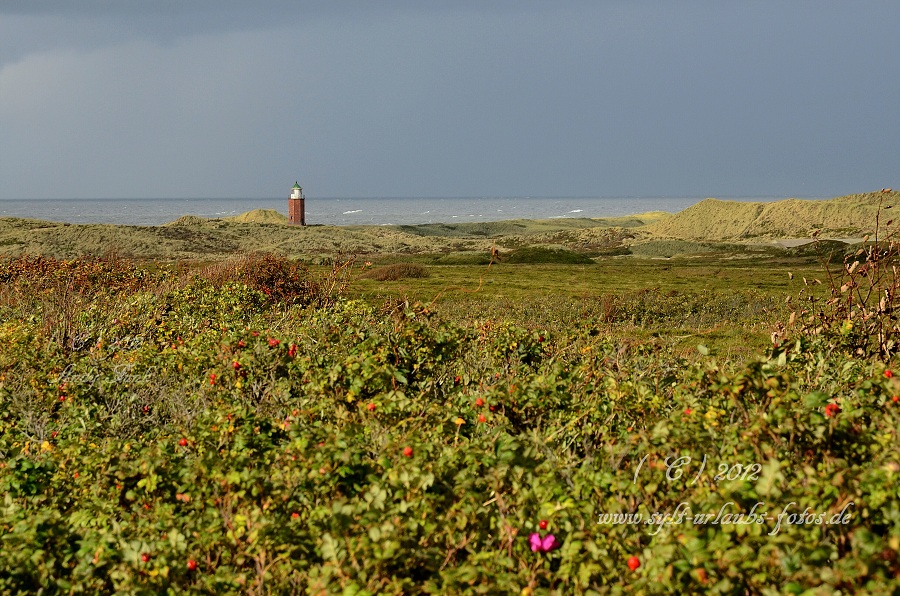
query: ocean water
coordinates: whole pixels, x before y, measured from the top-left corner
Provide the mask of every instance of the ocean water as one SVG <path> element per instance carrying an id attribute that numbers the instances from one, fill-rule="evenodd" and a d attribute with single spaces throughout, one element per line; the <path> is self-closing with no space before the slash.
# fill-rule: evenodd
<path id="1" fill-rule="evenodd" d="M 306 224 L 341 225 L 388 225 L 561 218 L 584 217 L 592 218 L 621 216 L 651 211 L 678 212 L 702 200 L 697 197 L 586 197 L 582 198 L 528 197 L 418 198 L 324 198 L 306 197 Z M 195 215 L 207 218 L 220 218 L 233 216 L 255 209 L 273 209 L 287 216 L 287 198 L 222 199 L 208 198 L 168 199 L 61 199 L 0 200 L 0 217 L 30 218 L 73 223 L 101 223 L 148 226 L 168 223 L 184 215 Z M 729 200 L 750 201 L 774 201 L 785 197 L 729 197 Z"/>

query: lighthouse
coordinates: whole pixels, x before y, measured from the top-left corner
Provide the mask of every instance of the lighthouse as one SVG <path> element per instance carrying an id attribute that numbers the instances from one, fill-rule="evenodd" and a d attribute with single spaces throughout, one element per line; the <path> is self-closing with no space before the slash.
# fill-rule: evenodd
<path id="1" fill-rule="evenodd" d="M 295 225 L 305 225 L 305 200 L 303 196 L 302 189 L 297 181 L 292 188 L 291 194 L 289 198 L 289 223 Z"/>

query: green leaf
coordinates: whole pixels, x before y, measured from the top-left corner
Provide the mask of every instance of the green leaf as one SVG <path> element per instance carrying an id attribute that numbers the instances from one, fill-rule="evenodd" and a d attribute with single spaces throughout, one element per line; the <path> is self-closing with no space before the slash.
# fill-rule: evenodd
<path id="1" fill-rule="evenodd" d="M 768 497 L 777 497 L 781 496 L 782 492 L 779 488 L 779 484 L 784 481 L 785 478 L 781 471 L 781 464 L 778 459 L 772 458 L 762 465 L 762 471 L 760 477 L 755 486 L 755 489 L 758 494 Z"/>

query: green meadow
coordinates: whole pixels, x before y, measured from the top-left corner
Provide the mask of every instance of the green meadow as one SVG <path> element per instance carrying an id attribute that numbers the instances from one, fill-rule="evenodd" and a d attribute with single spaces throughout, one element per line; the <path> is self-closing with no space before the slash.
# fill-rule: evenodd
<path id="1" fill-rule="evenodd" d="M 393 594 L 890 594 L 900 590 L 900 381 L 896 376 L 898 230 L 889 216 L 898 193 L 872 193 L 827 201 L 741 206 L 708 200 L 679 214 L 649 214 L 604 221 L 585 219 L 367 228 L 289 227 L 271 213 L 252 213 L 227 221 L 186 217 L 159 228 L 70 225 L 18 220 L 0 222 L 0 593 Z"/>

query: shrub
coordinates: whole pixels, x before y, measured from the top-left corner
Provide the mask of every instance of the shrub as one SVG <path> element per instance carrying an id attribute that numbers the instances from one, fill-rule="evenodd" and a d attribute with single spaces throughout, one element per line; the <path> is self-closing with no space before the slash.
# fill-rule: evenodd
<path id="1" fill-rule="evenodd" d="M 429 273 L 426 267 L 419 264 L 411 263 L 398 263 L 375 268 L 363 274 L 363 277 L 377 280 L 378 281 L 395 281 L 408 278 L 424 278 L 429 277 Z"/>
<path id="2" fill-rule="evenodd" d="M 337 301 L 327 308 L 277 307 L 235 267 L 214 280 L 185 276 L 179 286 L 108 299 L 98 288 L 84 293 L 96 336 L 83 349 L 59 350 L 36 316 L 0 319 L 0 593 L 505 593 L 518 594 L 677 593 L 896 593 L 900 586 L 900 382 L 885 364 L 820 347 L 804 338 L 737 367 L 708 358 L 687 362 L 654 340 L 611 336 L 573 315 L 551 333 L 497 317 L 460 324 L 446 323 L 429 308 L 397 304 L 388 313 L 354 301 Z M 651 291 L 602 299 L 592 307 L 615 322 L 646 312 L 647 322 L 766 318 L 767 303 L 750 292 L 727 295 Z M 807 521 L 806 512 L 839 522 Z M 678 520 L 687 507 L 695 517 Z M 633 522 L 611 522 L 617 514 Z"/>
<path id="3" fill-rule="evenodd" d="M 218 286 L 231 282 L 242 283 L 266 296 L 269 301 L 276 303 L 307 305 L 317 303 L 322 298 L 322 287 L 312 279 L 308 268 L 302 263 L 278 256 L 264 253 L 254 253 L 243 258 L 208 267 L 200 272 L 201 276 Z"/>
<path id="4" fill-rule="evenodd" d="M 0 592 L 181 592 L 466 593 L 484 588 L 492 593 L 734 593 L 798 591 L 890 593 L 897 589 L 900 496 L 891 487 L 899 473 L 896 383 L 880 366 L 799 350 L 735 370 L 711 361 L 672 367 L 654 345 L 618 341 L 574 327 L 554 338 L 507 323 L 485 322 L 465 328 L 437 322 L 422 308 L 403 309 L 387 317 L 359 304 L 344 303 L 330 310 L 290 309 L 269 321 L 288 320 L 280 331 L 223 325 L 229 319 L 208 308 L 211 325 L 192 329 L 170 345 L 148 343 L 130 350 L 105 347 L 67 355 L 34 350 L 27 326 L 0 327 L 0 345 L 17 353 L 0 369 L 0 518 L 6 558 L 0 558 Z M 656 519 L 681 507 L 702 514 L 755 515 L 758 522 Z M 773 535 L 782 510 L 797 516 L 805 510 L 831 517 L 848 510 L 847 520 L 832 525 L 784 520 Z M 205 299 L 206 288 L 166 297 L 180 313 Z M 530 533 L 553 533 L 557 546 L 536 553 L 528 546 Z M 604 513 L 640 516 L 641 523 L 604 523 Z M 23 391 L 40 409 L 20 410 Z M 825 374 L 815 380 L 806 369 L 821 364 Z M 68 365 L 73 367 L 65 387 L 57 380 Z"/>
<path id="5" fill-rule="evenodd" d="M 112 303 L 123 296 L 134 294 L 158 279 L 132 262 L 113 255 L 102 257 L 81 257 L 71 260 L 61 260 L 50 257 L 25 255 L 20 257 L 0 260 L 0 292 L 4 306 L 10 309 L 10 314 L 23 318 L 38 316 L 49 340 L 64 349 L 71 351 L 90 325 L 91 305 L 104 301 Z"/>
<path id="6" fill-rule="evenodd" d="M 435 264 L 446 265 L 488 265 L 491 261 L 491 257 L 489 253 L 470 252 L 457 252 L 444 255 L 435 260 Z"/>
<path id="7" fill-rule="evenodd" d="M 893 219 L 881 224 L 882 211 L 880 202 L 874 238 L 866 237 L 862 246 L 843 257 L 840 269 L 835 273 L 830 266 L 836 251 L 832 243 L 817 240 L 815 245 L 826 275 L 829 294 L 825 297 L 810 294 L 810 284 L 819 282 L 805 279 L 787 325 L 782 324 L 775 333 L 782 336 L 787 329 L 827 351 L 839 351 L 855 357 L 875 357 L 885 361 L 890 360 L 900 349 L 900 323 L 898 319 L 900 303 L 900 240 L 898 236 L 899 226 L 893 226 Z"/>
<path id="8" fill-rule="evenodd" d="M 514 264 L 596 264 L 590 258 L 581 254 L 562 248 L 553 248 L 532 246 L 519 248 L 502 257 L 502 262 Z"/>
<path id="9" fill-rule="evenodd" d="M 761 293 L 747 290 L 724 293 L 707 290 L 693 291 L 660 291 L 657 287 L 628 293 L 603 295 L 598 300 L 601 317 L 604 322 L 630 322 L 638 326 L 659 325 L 677 325 L 695 328 L 720 324 L 724 322 L 742 320 L 746 324 L 764 322 L 769 325 L 773 314 L 782 314 L 786 311 L 782 301 Z"/>
<path id="10" fill-rule="evenodd" d="M 113 255 L 101 257 L 80 257 L 69 261 L 36 255 L 24 255 L 19 257 L 0 259 L 0 284 L 19 286 L 22 296 L 33 295 L 48 290 L 56 290 L 63 284 L 69 291 L 82 295 L 94 295 L 101 292 L 134 292 L 142 288 L 151 277 L 133 262 Z"/>

